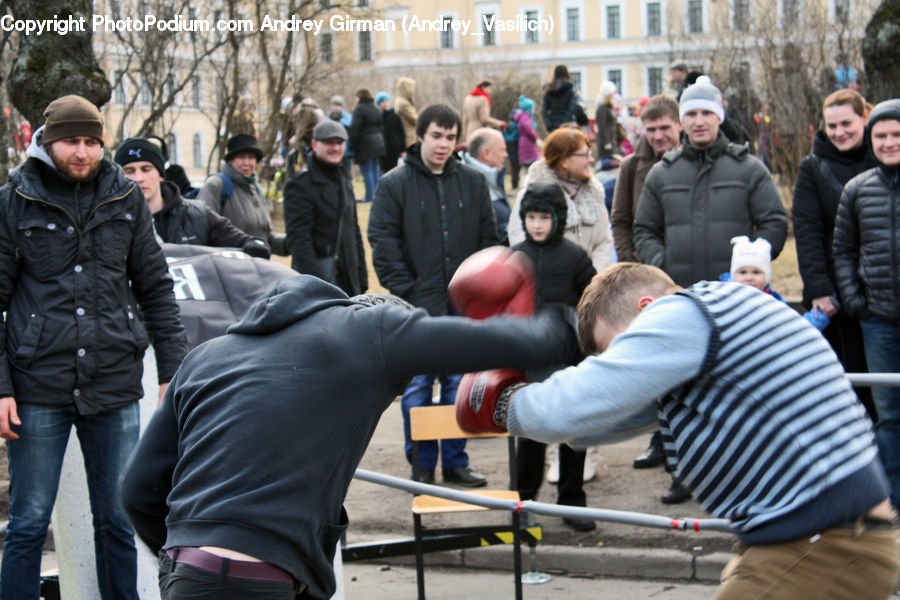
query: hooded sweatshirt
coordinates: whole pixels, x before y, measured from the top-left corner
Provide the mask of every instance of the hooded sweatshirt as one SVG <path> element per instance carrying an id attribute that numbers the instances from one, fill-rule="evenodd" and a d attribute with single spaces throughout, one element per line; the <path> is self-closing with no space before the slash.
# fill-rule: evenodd
<path id="1" fill-rule="evenodd" d="M 388 304 L 372 306 L 352 301 L 340 289 L 309 275 L 277 281 L 225 335 L 200 345 L 185 360 L 130 461 L 122 486 L 123 503 L 139 536 L 153 549 L 210 545 L 245 553 L 284 569 L 308 587 L 305 598 L 326 599 L 336 590 L 332 565 L 336 544 L 349 523 L 342 505 L 347 489 L 380 417 L 413 374 L 468 372 L 500 367 L 528 368 L 573 358 L 575 335 L 558 314 L 547 312 L 529 320 L 502 318 L 480 321 L 457 318 L 429 318 L 424 310 L 411 311 Z"/>

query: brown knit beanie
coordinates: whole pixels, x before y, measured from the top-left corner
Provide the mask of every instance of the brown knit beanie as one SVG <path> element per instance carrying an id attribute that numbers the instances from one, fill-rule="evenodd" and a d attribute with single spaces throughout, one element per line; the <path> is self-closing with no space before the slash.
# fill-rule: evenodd
<path id="1" fill-rule="evenodd" d="M 45 122 L 42 141 L 45 146 L 62 139 L 80 136 L 92 137 L 104 143 L 103 121 L 98 108 L 88 100 L 78 95 L 67 95 L 51 102 L 44 111 Z"/>

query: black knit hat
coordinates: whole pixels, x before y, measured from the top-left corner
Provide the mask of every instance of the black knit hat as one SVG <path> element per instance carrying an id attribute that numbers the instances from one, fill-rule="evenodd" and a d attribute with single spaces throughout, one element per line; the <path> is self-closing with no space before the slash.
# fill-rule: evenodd
<path id="1" fill-rule="evenodd" d="M 114 161 L 121 166 L 136 162 L 149 162 L 153 164 L 159 172 L 162 177 L 165 178 L 165 160 L 161 149 L 157 144 L 150 140 L 145 138 L 128 138 L 121 143 L 118 147 L 114 157 Z"/>
<path id="2" fill-rule="evenodd" d="M 262 160 L 263 156 L 263 152 L 259 147 L 257 137 L 247 134 L 237 134 L 228 139 L 226 146 L 226 153 L 224 159 L 226 163 L 237 155 L 243 153 L 251 153 L 255 155 L 258 161 Z"/>
<path id="3" fill-rule="evenodd" d="M 900 121 L 900 98 L 895 98 L 880 102 L 874 107 L 869 115 L 865 131 L 865 140 L 866 144 L 871 151 L 873 147 L 871 139 L 873 124 L 880 120 L 889 119 Z"/>
<path id="4" fill-rule="evenodd" d="M 42 144 L 46 146 L 58 140 L 80 136 L 92 137 L 104 143 L 103 121 L 98 108 L 90 101 L 80 96 L 72 94 L 59 98 L 51 102 L 44 111 L 45 123 L 42 138 Z"/>
<path id="5" fill-rule="evenodd" d="M 528 186 L 520 202 L 519 213 L 524 226 L 526 212 L 541 212 L 553 215 L 554 221 L 554 228 L 549 237 L 554 238 L 561 236 L 565 228 L 568 209 L 565 196 L 560 186 L 554 183 L 533 183 Z"/>

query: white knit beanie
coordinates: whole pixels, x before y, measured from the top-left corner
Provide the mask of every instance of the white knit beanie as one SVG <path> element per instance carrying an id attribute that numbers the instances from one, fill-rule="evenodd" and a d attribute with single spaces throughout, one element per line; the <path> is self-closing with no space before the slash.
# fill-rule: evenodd
<path id="1" fill-rule="evenodd" d="M 617 93 L 617 87 L 614 82 L 607 80 L 603 80 L 600 85 L 599 98 L 599 102 L 604 100 L 611 95 Z"/>
<path id="2" fill-rule="evenodd" d="M 733 278 L 739 269 L 747 267 L 754 267 L 764 272 L 766 285 L 770 282 L 772 274 L 771 259 L 771 245 L 765 238 L 759 238 L 751 242 L 747 236 L 737 236 L 730 239 L 733 248 L 730 272 Z"/>
<path id="3" fill-rule="evenodd" d="M 703 75 L 697 78 L 696 82 L 685 89 L 682 93 L 679 112 L 680 119 L 683 121 L 685 114 L 692 110 L 707 110 L 716 114 L 721 122 L 725 121 L 725 114 L 722 94 L 720 90 L 712 84 L 711 80 L 707 75 Z"/>

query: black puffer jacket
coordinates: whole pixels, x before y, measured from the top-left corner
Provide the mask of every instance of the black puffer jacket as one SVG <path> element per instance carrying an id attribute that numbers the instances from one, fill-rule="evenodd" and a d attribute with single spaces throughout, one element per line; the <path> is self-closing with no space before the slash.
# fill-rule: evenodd
<path id="1" fill-rule="evenodd" d="M 81 415 L 108 411 L 142 398 L 142 357 L 150 339 L 156 350 L 159 382 L 169 382 L 185 354 L 186 345 L 166 261 L 154 236 L 149 209 L 137 186 L 109 161 L 102 160 L 93 178 L 76 182 L 33 156 L 19 169 L 11 173 L 10 182 L 0 189 L 0 312 L 6 311 L 5 328 L 0 328 L 0 396 L 14 395 L 19 402 L 74 406 Z"/>
<path id="2" fill-rule="evenodd" d="M 900 323 L 900 206 L 900 167 L 881 164 L 876 158 L 877 166 L 855 177 L 845 186 L 838 210 L 833 241 L 835 272 L 843 308 L 851 316 L 858 319 L 875 317 L 894 323 Z M 878 104 L 871 112 L 865 134 L 867 146 L 871 148 L 871 129 L 874 123 L 883 119 L 900 120 L 900 99 L 893 99 Z"/>
<path id="3" fill-rule="evenodd" d="M 363 163 L 385 155 L 385 143 L 382 128 L 381 112 L 372 102 L 360 102 L 354 110 L 349 130 L 349 143 L 350 149 L 353 153 L 353 160 L 357 163 Z"/>
<path id="4" fill-rule="evenodd" d="M 541 212 L 553 215 L 554 225 L 552 232 L 543 242 L 536 242 L 526 230 L 526 240 L 512 248 L 525 253 L 531 260 L 535 269 L 537 288 L 536 296 L 538 308 L 551 303 L 563 303 L 569 306 L 576 307 L 584 290 L 596 272 L 589 256 L 583 248 L 563 237 L 568 209 L 565 197 L 560 187 L 554 184 L 535 184 L 529 186 L 522 198 L 519 211 L 522 222 L 526 224 L 526 212 Z"/>
<path id="5" fill-rule="evenodd" d="M 253 256 L 269 259 L 270 253 L 267 244 L 261 238 L 253 238 L 236 227 L 226 218 L 213 211 L 206 206 L 183 198 L 175 184 L 164 180 L 161 184 L 161 193 L 164 204 L 163 209 L 152 216 L 156 232 L 165 243 L 202 245 L 208 246 L 238 248 Z"/>
<path id="6" fill-rule="evenodd" d="M 857 148 L 843 153 L 832 144 L 823 131 L 818 131 L 814 137 L 812 153 L 801 162 L 794 190 L 792 213 L 799 269 L 803 284 L 803 303 L 809 309 L 813 299 L 834 294 L 837 290 L 832 252 L 832 241 L 837 211 L 843 187 L 853 177 L 875 166 L 875 162 L 864 143 Z"/>
<path id="7" fill-rule="evenodd" d="M 450 280 L 462 261 L 478 250 L 498 244 L 494 212 L 486 181 L 480 172 L 449 158 L 441 174 L 434 174 L 421 161 L 418 143 L 408 151 L 405 164 L 387 173 L 378 183 L 370 215 L 367 235 L 372 247 L 373 266 L 381 284 L 394 294 L 417 306 L 426 308 L 431 315 L 445 315 L 450 312 L 446 289 Z"/>

